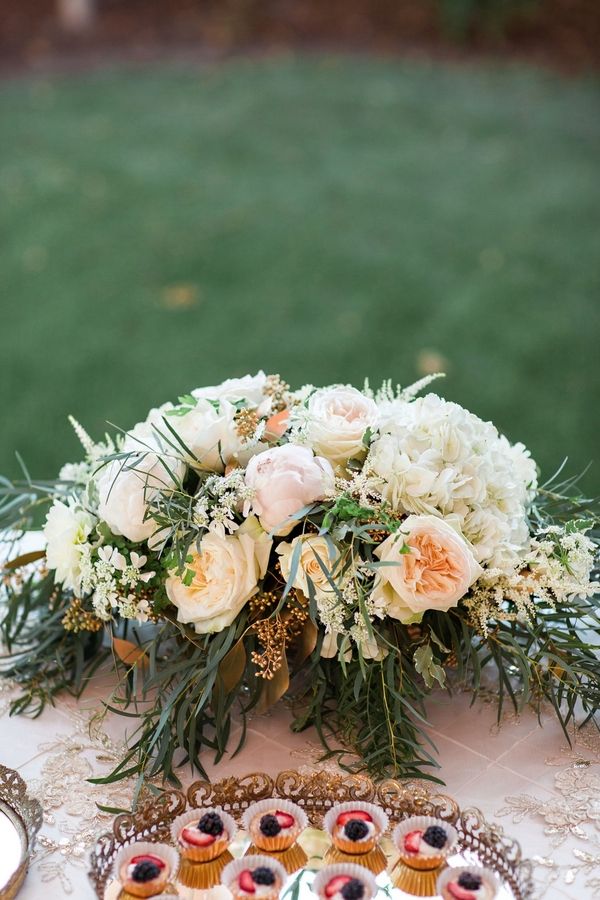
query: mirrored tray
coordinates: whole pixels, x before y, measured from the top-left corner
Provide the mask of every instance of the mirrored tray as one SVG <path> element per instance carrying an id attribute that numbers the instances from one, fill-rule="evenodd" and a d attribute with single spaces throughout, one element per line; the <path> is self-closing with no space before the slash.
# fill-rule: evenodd
<path id="1" fill-rule="evenodd" d="M 31 851 L 38 831 L 42 823 L 42 808 L 38 801 L 30 797 L 27 792 L 27 785 L 16 771 L 0 764 L 0 900 L 8 900 L 16 896 L 26 876 Z"/>
<path id="2" fill-rule="evenodd" d="M 325 771 L 304 773 L 289 769 L 274 777 L 258 772 L 241 778 L 229 777 L 214 783 L 197 781 L 185 792 L 170 790 L 143 803 L 135 813 L 119 815 L 114 821 L 112 831 L 100 837 L 92 854 L 89 874 L 99 900 L 117 900 L 121 887 L 112 877 L 112 865 L 119 849 L 137 840 L 170 842 L 170 822 L 187 809 L 220 806 L 238 821 L 247 807 L 254 802 L 272 797 L 291 800 L 305 809 L 311 826 L 299 839 L 310 859 L 304 870 L 291 876 L 282 894 L 283 900 L 311 900 L 310 885 L 314 871 L 321 866 L 330 840 L 321 829 L 323 816 L 332 805 L 352 800 L 372 802 L 381 806 L 390 817 L 390 831 L 398 821 L 412 815 L 432 815 L 453 824 L 459 833 L 458 853 L 449 860 L 450 865 L 482 865 L 495 871 L 503 884 L 497 900 L 526 900 L 533 892 L 530 862 L 523 859 L 519 844 L 505 835 L 500 827 L 487 823 L 480 812 L 473 808 L 461 810 L 453 799 L 419 782 L 402 782 L 394 780 L 375 782 L 365 775 L 354 775 Z M 398 856 L 388 836 L 382 842 L 382 848 L 388 859 L 388 870 L 377 877 L 382 892 L 394 900 L 413 897 L 393 887 L 389 875 Z M 250 843 L 248 837 L 240 831 L 230 849 L 233 856 L 242 856 Z M 206 897 L 206 891 L 194 890 L 177 884 L 178 896 L 191 900 Z"/>

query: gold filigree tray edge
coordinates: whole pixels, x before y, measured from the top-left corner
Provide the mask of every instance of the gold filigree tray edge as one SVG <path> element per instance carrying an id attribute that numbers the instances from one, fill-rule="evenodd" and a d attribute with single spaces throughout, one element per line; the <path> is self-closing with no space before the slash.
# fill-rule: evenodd
<path id="1" fill-rule="evenodd" d="M 252 803 L 272 796 L 292 800 L 304 808 L 312 825 L 319 827 L 327 810 L 334 804 L 350 800 L 372 801 L 382 806 L 388 814 L 392 825 L 410 815 L 434 815 L 455 825 L 459 832 L 461 846 L 475 852 L 509 884 L 517 900 L 525 900 L 533 894 L 532 863 L 523 857 L 519 843 L 505 834 L 501 826 L 488 823 L 481 811 L 473 807 L 461 809 L 454 799 L 422 781 L 401 781 L 393 779 L 376 782 L 366 775 L 339 773 L 322 770 L 306 773 L 286 769 L 274 777 L 260 771 L 241 777 L 229 776 L 213 783 L 203 780 L 194 781 L 186 791 L 168 789 L 142 803 L 135 812 L 118 815 L 114 820 L 112 830 L 99 836 L 91 856 L 91 867 L 88 874 L 98 897 L 102 900 L 114 858 L 118 849 L 134 840 L 170 840 L 170 822 L 187 808 L 221 806 L 238 821 L 246 808 Z"/>

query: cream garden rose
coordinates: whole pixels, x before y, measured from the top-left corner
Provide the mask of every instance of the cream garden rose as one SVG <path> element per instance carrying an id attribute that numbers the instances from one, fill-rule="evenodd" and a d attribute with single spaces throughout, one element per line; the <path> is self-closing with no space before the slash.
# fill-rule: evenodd
<path id="1" fill-rule="evenodd" d="M 81 567 L 83 557 L 89 550 L 88 538 L 96 521 L 94 517 L 81 508 L 56 500 L 48 512 L 43 532 L 46 543 L 46 560 L 49 569 L 55 569 L 55 580 L 78 595 L 81 587 Z"/>
<path id="2" fill-rule="evenodd" d="M 428 610 L 446 611 L 455 606 L 481 574 L 483 570 L 476 560 L 470 544 L 449 524 L 436 516 L 426 515 L 411 515 L 403 522 L 400 531 L 389 536 L 375 551 L 376 556 L 386 565 L 378 567 L 372 600 L 386 604 L 388 615 L 406 624 L 420 621 L 424 612 Z"/>
<path id="3" fill-rule="evenodd" d="M 251 511 L 257 515 L 264 529 L 279 536 L 289 534 L 296 522 L 285 522 L 304 507 L 332 494 L 334 489 L 334 475 L 332 467 L 327 460 L 317 456 L 308 448 L 290 444 L 284 444 L 256 455 L 249 461 L 245 475 L 246 484 L 254 493 L 253 499 L 245 504 L 244 515 Z"/>
<path id="4" fill-rule="evenodd" d="M 312 583 L 315 593 L 334 592 L 331 584 L 321 564 L 320 560 L 334 582 L 336 576 L 331 574 L 340 555 L 337 549 L 331 540 L 327 540 L 324 536 L 310 534 L 297 536 L 290 542 L 282 542 L 277 546 L 276 551 L 280 557 L 281 572 L 287 583 L 290 576 L 294 558 L 298 552 L 296 572 L 292 584 L 308 597 L 310 594 L 309 581 Z M 296 550 L 300 544 L 300 551 Z"/>
<path id="5" fill-rule="evenodd" d="M 241 529 L 234 535 L 219 536 L 213 533 L 206 534 L 201 540 L 201 553 L 191 553 L 192 559 L 186 567 L 194 573 L 189 586 L 177 575 L 168 576 L 165 586 L 168 598 L 178 609 L 177 617 L 180 622 L 193 625 L 197 633 L 211 633 L 220 631 L 232 623 L 247 602 L 258 591 L 258 582 L 265 574 L 271 544 Z"/>
<path id="6" fill-rule="evenodd" d="M 351 386 L 336 386 L 317 390 L 309 398 L 306 409 L 303 414 L 303 424 L 301 430 L 301 440 L 311 446 L 315 452 L 329 460 L 334 466 L 344 465 L 351 459 L 362 458 L 366 453 L 364 439 L 365 433 L 376 424 L 379 413 L 376 402 Z"/>

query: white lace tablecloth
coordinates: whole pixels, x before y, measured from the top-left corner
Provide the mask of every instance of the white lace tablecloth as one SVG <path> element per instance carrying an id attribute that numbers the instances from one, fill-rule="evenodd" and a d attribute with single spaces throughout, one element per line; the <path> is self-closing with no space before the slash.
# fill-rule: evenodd
<path id="1" fill-rule="evenodd" d="M 576 900 L 600 897 L 600 735 L 593 725 L 573 735 L 571 748 L 551 712 L 544 718 L 541 728 L 533 713 L 506 717 L 498 728 L 495 706 L 481 702 L 470 708 L 468 695 L 436 695 L 430 702 L 431 735 L 438 749 L 445 789 L 462 807 L 474 806 L 520 841 L 524 855 L 534 859 L 537 896 L 554 900 L 567 897 Z M 112 786 L 91 786 L 86 779 L 107 774 L 120 758 L 125 729 L 134 721 L 111 715 L 102 719 L 100 699 L 108 693 L 109 684 L 98 684 L 79 702 L 65 696 L 37 719 L 7 716 L 13 688 L 0 680 L 0 762 L 18 770 L 45 807 L 45 822 L 22 894 L 23 900 L 53 900 L 64 897 L 91 898 L 95 895 L 85 873 L 95 835 L 108 829 L 112 816 L 97 807 L 128 808 L 131 801 L 131 784 L 121 782 Z M 272 775 L 285 768 L 318 767 L 319 746 L 317 736 L 309 731 L 295 735 L 288 729 L 290 714 L 281 704 L 272 713 L 251 720 L 244 749 L 233 759 L 224 758 L 216 768 L 207 754 L 203 761 L 210 777 L 218 778 L 264 770 Z M 196 777 L 188 771 L 181 775 L 189 784 Z M 231 746 L 236 747 L 236 733 L 231 734 Z"/>

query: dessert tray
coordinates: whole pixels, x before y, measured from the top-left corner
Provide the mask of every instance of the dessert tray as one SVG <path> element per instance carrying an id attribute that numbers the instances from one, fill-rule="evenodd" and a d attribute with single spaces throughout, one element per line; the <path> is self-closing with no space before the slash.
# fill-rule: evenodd
<path id="1" fill-rule="evenodd" d="M 485 867 L 496 875 L 499 885 L 497 900 L 525 900 L 533 894 L 531 863 L 523 859 L 519 844 L 504 834 L 500 827 L 487 823 L 481 813 L 473 808 L 461 810 L 453 799 L 422 782 L 374 781 L 366 775 L 335 772 L 325 770 L 305 773 L 289 769 L 274 777 L 259 772 L 241 778 L 228 777 L 216 782 L 196 781 L 186 791 L 168 790 L 143 802 L 134 813 L 118 815 L 114 820 L 112 830 L 99 838 L 92 853 L 89 875 L 99 900 L 118 900 L 125 895 L 113 872 L 114 861 L 123 849 L 136 842 L 160 842 L 171 844 L 171 823 L 187 811 L 219 807 L 241 827 L 228 849 L 233 858 L 242 857 L 250 847 L 250 837 L 242 828 L 243 813 L 254 803 L 269 799 L 294 802 L 305 811 L 309 824 L 299 837 L 298 844 L 306 856 L 304 865 L 288 877 L 280 895 L 283 900 L 314 900 L 311 885 L 316 873 L 329 860 L 331 842 L 322 821 L 333 805 L 349 802 L 377 804 L 389 818 L 389 829 L 381 841 L 382 863 L 376 868 L 365 859 L 362 865 L 372 868 L 377 878 L 377 888 L 392 900 L 403 900 L 417 895 L 435 897 L 435 893 L 408 893 L 396 886 L 398 852 L 389 836 L 398 823 L 412 816 L 435 817 L 457 830 L 456 850 L 447 860 L 448 865 Z M 213 897 L 217 900 L 230 896 L 227 890 L 219 887 L 219 874 L 198 889 L 175 881 L 168 892 L 188 900 Z"/>

